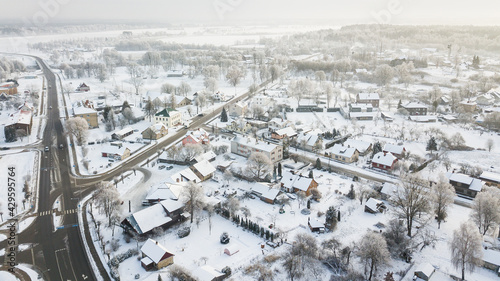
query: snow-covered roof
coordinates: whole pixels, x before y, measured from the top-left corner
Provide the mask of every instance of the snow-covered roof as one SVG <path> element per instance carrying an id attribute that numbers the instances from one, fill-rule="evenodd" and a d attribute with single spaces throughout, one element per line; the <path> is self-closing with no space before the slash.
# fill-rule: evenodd
<path id="1" fill-rule="evenodd" d="M 437 117 L 436 116 L 426 115 L 415 115 L 413 116 L 409 116 L 409 118 L 411 121 L 420 122 L 435 122 L 437 121 Z"/>
<path id="2" fill-rule="evenodd" d="M 374 117 L 376 114 L 376 112 L 349 112 L 349 117 L 352 118 L 374 118 Z"/>
<path id="3" fill-rule="evenodd" d="M 287 128 L 280 129 L 275 132 L 277 134 L 281 136 L 281 135 L 285 135 L 289 137 L 292 137 L 298 134 L 296 132 L 292 127 L 285 127 Z"/>
<path id="4" fill-rule="evenodd" d="M 307 177 L 297 176 L 293 184 L 293 188 L 296 188 L 302 191 L 307 191 L 309 187 L 314 179 Z"/>
<path id="5" fill-rule="evenodd" d="M 417 102 L 411 102 L 403 106 L 403 107 L 408 109 L 409 108 L 415 109 L 420 108 L 426 108 L 428 107 L 424 104 Z"/>
<path id="6" fill-rule="evenodd" d="M 274 188 L 270 187 L 265 183 L 260 183 L 260 182 L 251 186 L 251 190 L 259 195 L 264 198 L 273 200 L 276 198 L 280 191 L 279 188 Z"/>
<path id="7" fill-rule="evenodd" d="M 174 255 L 168 251 L 164 246 L 160 244 L 156 241 L 150 238 L 149 238 L 141 248 L 141 252 L 146 256 L 150 258 L 151 260 L 157 264 L 163 259 L 161 258 L 167 258 L 165 257 L 166 253 L 169 257 Z"/>
<path id="8" fill-rule="evenodd" d="M 238 245 L 233 243 L 234 244 L 231 244 L 225 248 L 225 252 L 227 251 L 231 255 L 239 251 L 239 247 Z"/>
<path id="9" fill-rule="evenodd" d="M 490 181 L 500 183 L 500 174 L 486 171 L 485 171 L 480 175 L 480 179 L 487 180 L 485 181 Z"/>
<path id="10" fill-rule="evenodd" d="M 197 163 L 192 166 L 204 177 L 209 175 L 215 172 L 216 169 L 213 166 L 208 160 L 204 160 L 202 161 Z"/>
<path id="11" fill-rule="evenodd" d="M 94 109 L 81 106 L 79 107 L 73 107 L 73 114 L 75 115 L 92 114 L 97 114 L 97 111 Z"/>
<path id="12" fill-rule="evenodd" d="M 390 197 L 397 193 L 397 192 L 399 188 L 400 187 L 392 183 L 386 182 L 382 185 L 381 193 L 386 195 Z"/>
<path id="13" fill-rule="evenodd" d="M 317 219 L 313 218 L 308 221 L 309 225 L 313 228 L 323 228 L 325 227 L 324 223 L 318 221 Z"/>
<path id="14" fill-rule="evenodd" d="M 134 229 L 140 234 L 146 233 L 156 227 L 161 226 L 173 220 L 169 217 L 165 211 L 163 206 L 159 204 L 154 205 L 149 207 L 135 213 L 128 217 L 128 219 Z"/>
<path id="15" fill-rule="evenodd" d="M 215 279 L 224 275 L 225 274 L 208 265 L 205 265 L 198 268 L 191 273 L 200 281 L 211 281 Z"/>
<path id="16" fill-rule="evenodd" d="M 359 100 L 379 100 L 379 98 L 380 98 L 378 93 L 360 93 L 358 94 Z"/>
<path id="17" fill-rule="evenodd" d="M 171 213 L 184 207 L 184 205 L 181 201 L 168 199 L 160 202 L 161 205 L 170 213 Z"/>
<path id="18" fill-rule="evenodd" d="M 391 144 L 388 143 L 384 145 L 383 150 L 383 151 L 388 152 L 395 154 L 401 155 L 405 151 L 405 147 L 403 145 L 399 145 Z"/>
<path id="19" fill-rule="evenodd" d="M 153 262 L 153 260 L 146 256 L 147 257 L 145 257 L 141 259 L 141 263 L 145 265 L 146 266 L 148 266 L 152 264 Z"/>
<path id="20" fill-rule="evenodd" d="M 254 138 L 246 137 L 241 137 L 237 136 L 231 141 L 234 142 L 238 143 L 241 145 L 254 148 L 262 151 L 271 152 L 279 146 L 262 140 L 258 141 Z"/>
<path id="21" fill-rule="evenodd" d="M 211 159 L 212 159 L 216 158 L 217 155 L 211 150 L 203 154 L 196 157 L 195 156 L 195 161 L 197 162 L 201 162 L 205 160 L 208 161 Z"/>
<path id="22" fill-rule="evenodd" d="M 110 146 L 112 145 L 101 148 L 101 152 L 104 153 L 114 155 L 123 155 L 128 148 L 123 146 Z"/>
<path id="23" fill-rule="evenodd" d="M 460 183 L 468 185 L 472 184 L 473 178 L 467 175 L 459 173 L 451 173 L 450 177 L 449 175 L 449 180 L 451 180 Z"/>
<path id="24" fill-rule="evenodd" d="M 365 141 L 350 139 L 349 139 L 344 142 L 344 146 L 348 146 L 356 148 L 360 153 L 364 153 L 366 150 L 370 148 L 371 144 L 371 143 Z"/>
<path id="25" fill-rule="evenodd" d="M 172 175 L 171 178 L 175 184 L 176 183 L 185 181 L 182 179 L 184 178 L 188 181 L 200 182 L 200 180 L 196 174 L 189 168 L 185 168 L 187 169 L 182 170 L 179 172 Z"/>
<path id="26" fill-rule="evenodd" d="M 17 124 L 24 124 L 29 125 L 31 122 L 32 115 L 31 112 L 30 112 L 22 111 L 24 112 L 20 112 L 17 117 Z"/>
<path id="27" fill-rule="evenodd" d="M 415 272 L 420 272 L 424 274 L 425 276 L 430 277 L 433 273 L 435 270 L 435 268 L 429 263 L 422 263 L 416 268 Z"/>
<path id="28" fill-rule="evenodd" d="M 334 146 L 327 150 L 330 152 L 335 155 L 344 156 L 350 158 L 354 155 L 357 149 L 354 147 L 344 146 L 340 144 L 335 144 Z"/>
<path id="29" fill-rule="evenodd" d="M 133 132 L 133 129 L 131 127 L 127 127 L 123 129 L 121 129 L 121 130 L 114 133 L 115 134 L 119 136 L 122 136 L 131 132 Z"/>
<path id="30" fill-rule="evenodd" d="M 483 252 L 483 261 L 495 265 L 500 266 L 500 252 L 495 250 L 489 249 L 485 249 Z"/>
<path id="31" fill-rule="evenodd" d="M 374 198 L 371 198 L 366 201 L 365 206 L 366 207 L 375 212 L 378 212 L 378 206 L 383 203 L 383 202 Z"/>
<path id="32" fill-rule="evenodd" d="M 180 190 L 182 190 L 182 186 L 178 185 L 165 183 L 161 183 L 155 188 L 153 192 L 146 196 L 145 200 L 162 200 L 169 199 L 176 200 L 178 199 L 180 194 Z"/>
<path id="33" fill-rule="evenodd" d="M 392 165 L 397 158 L 391 153 L 388 153 L 380 152 L 376 154 L 375 154 L 372 160 L 372 163 L 381 164 L 387 166 L 392 166 Z"/>
<path id="34" fill-rule="evenodd" d="M 350 104 L 350 107 L 353 108 L 357 108 L 363 110 L 371 109 L 373 108 L 372 104 L 368 103 L 367 104 L 363 103 L 354 103 Z"/>

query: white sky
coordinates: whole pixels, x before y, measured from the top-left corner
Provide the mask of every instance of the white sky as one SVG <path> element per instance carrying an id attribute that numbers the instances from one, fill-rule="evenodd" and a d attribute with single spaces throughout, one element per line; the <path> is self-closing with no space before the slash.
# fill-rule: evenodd
<path id="1" fill-rule="evenodd" d="M 19 21 L 35 23 L 40 22 L 57 22 L 65 20 L 86 21 L 114 21 L 125 22 L 129 20 L 136 21 L 157 21 L 173 23 L 238 23 L 279 22 L 284 20 L 302 23 L 321 21 L 331 24 L 379 23 L 398 24 L 453 24 L 496 25 L 500 24 L 498 13 L 500 6 L 500 0 L 479 0 L 473 1 L 453 0 L 316 0 L 164 0 L 27 0 L 8 1 L 9 13 L 3 13 L 1 21 L 6 22 Z"/>

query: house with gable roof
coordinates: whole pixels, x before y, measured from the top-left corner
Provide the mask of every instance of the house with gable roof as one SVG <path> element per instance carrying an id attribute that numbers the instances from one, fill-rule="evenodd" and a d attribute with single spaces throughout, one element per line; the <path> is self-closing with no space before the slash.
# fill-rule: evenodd
<path id="1" fill-rule="evenodd" d="M 281 181 L 281 186 L 285 191 L 290 192 L 296 192 L 301 191 L 305 192 L 308 197 L 311 193 L 311 189 L 318 187 L 318 184 L 313 178 L 305 177 L 300 174 L 296 174 L 288 172 L 284 172 Z"/>
<path id="2" fill-rule="evenodd" d="M 254 138 L 236 136 L 231 142 L 231 152 L 248 158 L 253 152 L 262 152 L 274 163 L 281 161 L 283 158 L 283 148 L 282 146 L 263 141 L 260 141 Z"/>
<path id="3" fill-rule="evenodd" d="M 464 174 L 460 173 L 445 173 L 449 180 L 449 183 L 454 187 L 457 194 L 460 195 L 475 198 L 476 194 L 481 191 L 485 183 L 480 180 Z"/>
<path id="4" fill-rule="evenodd" d="M 383 148 L 382 151 L 386 153 L 390 153 L 392 154 L 399 159 L 401 159 L 405 156 L 406 152 L 406 148 L 402 145 L 398 145 L 386 143 Z"/>
<path id="5" fill-rule="evenodd" d="M 154 119 L 155 123 L 160 123 L 164 124 L 167 128 L 170 128 L 182 123 L 182 114 L 181 112 L 174 109 L 168 109 L 166 108 L 161 111 L 157 113 L 154 115 Z"/>
<path id="6" fill-rule="evenodd" d="M 356 103 L 361 104 L 371 104 L 374 108 L 378 108 L 379 107 L 380 97 L 378 93 L 358 93 L 356 97 Z"/>
<path id="7" fill-rule="evenodd" d="M 393 153 L 380 152 L 376 154 L 375 154 L 373 158 L 372 159 L 372 168 L 374 168 L 383 170 L 388 171 L 393 169 L 395 164 L 398 160 L 399 159 L 392 154 Z"/>
<path id="8" fill-rule="evenodd" d="M 146 129 L 147 130 L 142 131 L 142 138 L 145 139 L 156 140 L 168 134 L 168 130 L 166 126 L 163 124 L 159 123 L 151 126 Z"/>
<path id="9" fill-rule="evenodd" d="M 149 238 L 141 248 L 142 257 L 141 262 L 142 267 L 148 271 L 151 270 L 158 270 L 168 266 L 174 263 L 174 254 L 168 251 L 164 246 L 160 244 L 156 241 L 150 238 Z"/>
<path id="10" fill-rule="evenodd" d="M 204 181 L 211 178 L 216 170 L 216 168 L 207 160 L 201 160 L 203 161 L 197 163 L 190 167 L 191 169 L 201 181 Z"/>
<path id="11" fill-rule="evenodd" d="M 210 142 L 208 133 L 203 129 L 201 128 L 197 128 L 196 130 L 188 132 L 185 137 L 182 141 L 182 145 L 191 144 L 209 144 Z"/>
<path id="12" fill-rule="evenodd" d="M 348 146 L 344 146 L 340 144 L 335 144 L 335 145 L 327 150 L 331 159 L 339 161 L 345 163 L 350 163 L 357 162 L 359 158 L 359 152 L 356 148 Z"/>

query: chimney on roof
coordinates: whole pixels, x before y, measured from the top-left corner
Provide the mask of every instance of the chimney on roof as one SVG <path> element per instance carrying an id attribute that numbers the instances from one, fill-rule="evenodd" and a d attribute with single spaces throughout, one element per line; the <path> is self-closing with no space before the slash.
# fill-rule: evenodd
<path id="1" fill-rule="evenodd" d="M 156 245 L 158 245 L 158 241 L 156 241 Z"/>
<path id="2" fill-rule="evenodd" d="M 386 156 L 386 152 L 384 152 L 384 156 Z"/>

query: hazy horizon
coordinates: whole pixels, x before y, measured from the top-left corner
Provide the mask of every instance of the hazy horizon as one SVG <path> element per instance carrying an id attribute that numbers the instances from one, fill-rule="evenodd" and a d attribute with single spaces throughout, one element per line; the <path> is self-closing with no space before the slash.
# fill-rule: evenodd
<path id="1" fill-rule="evenodd" d="M 420 1 L 400 0 L 375 1 L 371 0 L 355 0 L 344 4 L 338 1 L 312 0 L 307 2 L 296 0 L 275 0 L 271 1 L 255 0 L 251 1 L 237 0 L 188 0 L 181 2 L 144 0 L 140 2 L 129 0 L 84 1 L 64 0 L 39 0 L 28 5 L 23 1 L 9 3 L 9 13 L 3 15 L 0 24 L 15 23 L 30 26 L 65 23 L 132 23 L 201 24 L 310 24 L 321 24 L 340 25 L 377 23 L 384 24 L 453 25 L 500 25 L 500 18 L 495 14 L 500 6 L 500 0 L 482 0 L 458 3 L 450 0 L 435 1 L 425 0 Z"/>

